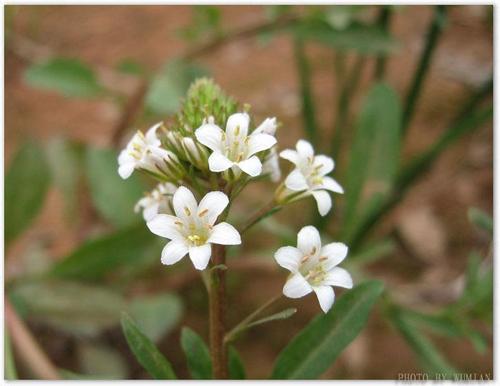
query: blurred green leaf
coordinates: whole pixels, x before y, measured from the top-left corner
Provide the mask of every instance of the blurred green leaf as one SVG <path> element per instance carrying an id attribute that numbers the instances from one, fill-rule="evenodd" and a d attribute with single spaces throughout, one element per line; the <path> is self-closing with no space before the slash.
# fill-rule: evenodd
<path id="1" fill-rule="evenodd" d="M 152 112 L 159 115 L 176 113 L 180 106 L 181 98 L 184 97 L 192 81 L 200 77 L 208 75 L 208 71 L 200 67 L 177 60 L 168 62 L 160 72 L 154 77 L 146 95 L 145 102 L 147 108 Z"/>
<path id="2" fill-rule="evenodd" d="M 117 155 L 115 151 L 110 149 L 106 149 L 88 148 L 86 152 L 86 172 L 89 182 L 91 195 L 96 208 L 103 217 L 116 227 L 125 227 L 142 221 L 142 217 L 134 212 L 134 206 L 141 197 L 146 189 L 139 179 L 137 175 L 133 175 L 125 181 L 121 179 L 117 172 L 118 168 Z"/>
<path id="3" fill-rule="evenodd" d="M 124 313 L 121 319 L 122 329 L 131 350 L 140 364 L 144 367 L 153 378 L 158 379 L 177 379 L 171 365 L 167 360 L 150 340 L 147 336 L 142 333 L 133 320 L 128 315 Z"/>
<path id="4" fill-rule="evenodd" d="M 175 327 L 180 320 L 183 310 L 181 299 L 174 294 L 164 293 L 165 294 L 149 295 L 134 298 L 130 304 L 130 315 L 136 322 L 138 326 L 149 339 L 156 342 Z"/>
<path id="5" fill-rule="evenodd" d="M 18 377 L 13 354 L 8 331 L 9 330 L 5 329 L 4 334 L 4 371 L 5 371 L 4 375 L 6 380 L 16 380 Z"/>
<path id="6" fill-rule="evenodd" d="M 196 5 L 192 7 L 193 14 L 191 24 L 179 30 L 179 34 L 184 38 L 191 41 L 197 40 L 201 37 L 205 38 L 211 34 L 218 34 L 222 33 L 220 24 L 221 14 L 220 10 L 217 6 L 209 5 Z"/>
<path id="7" fill-rule="evenodd" d="M 105 379 L 126 379 L 128 374 L 128 369 L 124 359 L 118 351 L 109 347 L 99 344 L 85 342 L 81 342 L 78 346 L 77 349 L 81 370 L 86 379 L 96 379 L 100 380 Z"/>
<path id="8" fill-rule="evenodd" d="M 143 75 L 147 72 L 146 71 L 143 65 L 133 59 L 127 58 L 122 60 L 116 65 L 116 69 L 120 72 L 131 75 Z"/>
<path id="9" fill-rule="evenodd" d="M 91 68 L 79 60 L 75 59 L 58 57 L 59 58 L 52 58 L 44 62 L 31 65 L 26 71 L 24 75 L 25 81 L 30 85 L 34 87 L 56 91 L 66 96 L 73 97 L 93 97 L 97 95 L 102 91 L 102 87 L 98 83 L 95 73 Z"/>
<path id="10" fill-rule="evenodd" d="M 67 215 L 73 217 L 76 213 L 78 201 L 78 181 L 81 173 L 82 159 L 82 147 L 76 143 L 60 137 L 54 137 L 47 142 L 45 151 L 54 185 L 61 191 L 64 196 Z"/>
<path id="11" fill-rule="evenodd" d="M 187 360 L 187 364 L 191 375 L 193 379 L 212 379 L 212 364 L 209 350 L 202 338 L 192 330 L 184 326 L 181 332 L 181 345 Z"/>
<path id="12" fill-rule="evenodd" d="M 242 380 L 246 378 L 245 370 L 243 362 L 237 350 L 232 346 L 228 346 L 228 367 L 229 375 L 230 379 L 235 380 Z"/>
<path id="13" fill-rule="evenodd" d="M 361 284 L 343 294 L 328 313 L 317 317 L 304 328 L 284 349 L 277 358 L 272 375 L 272 379 L 315 379 L 331 366 L 338 356 L 361 331 L 366 323 L 370 312 L 383 290 L 383 283 L 376 281 L 369 281 Z"/>
<path id="14" fill-rule="evenodd" d="M 493 219 L 490 215 L 483 211 L 477 208 L 469 208 L 468 215 L 469 221 L 479 228 L 485 230 L 491 235 L 493 235 Z"/>
<path id="15" fill-rule="evenodd" d="M 104 329 L 115 325 L 119 322 L 120 314 L 127 306 L 124 298 L 117 293 L 105 287 L 75 282 L 56 280 L 39 280 L 28 282 L 20 282 L 14 285 L 9 294 L 16 308 L 20 307 L 25 315 L 48 324 L 54 327 L 76 335 L 95 335 Z"/>
<path id="16" fill-rule="evenodd" d="M 343 238 L 348 241 L 350 235 L 364 218 L 370 215 L 373 209 L 379 207 L 384 199 L 391 192 L 398 170 L 400 154 L 400 135 L 401 109 L 398 97 L 394 90 L 389 86 L 383 83 L 377 83 L 369 92 L 364 101 L 359 118 L 353 142 L 349 167 L 347 175 L 345 220 Z"/>
<path id="17" fill-rule="evenodd" d="M 108 235 L 86 242 L 68 256 L 54 264 L 50 273 L 52 276 L 72 278 L 91 279 L 97 280 L 102 278 L 107 274 L 111 272 L 115 273 L 122 267 L 133 265 L 146 258 L 148 259 L 152 256 L 160 256 L 158 245 L 155 241 L 155 237 L 149 231 L 143 223 L 136 226 L 118 231 L 114 234 Z"/>
<path id="18" fill-rule="evenodd" d="M 50 183 L 50 177 L 49 170 L 46 159 L 42 150 L 35 142 L 30 141 L 23 144 L 14 156 L 6 173 L 4 193 L 5 225 L 4 237 L 7 245 L 16 237 L 27 228 L 33 219 L 35 218 L 42 206 Z"/>
<path id="19" fill-rule="evenodd" d="M 389 314 L 392 322 L 402 335 L 408 344 L 416 354 L 425 371 L 427 371 L 432 377 L 432 374 L 441 374 L 451 378 L 456 371 L 447 361 L 436 348 L 430 340 L 426 336 L 419 332 L 415 325 L 411 321 L 411 320 L 402 309 L 393 309 Z"/>
<path id="20" fill-rule="evenodd" d="M 331 25 L 314 20 L 315 21 L 304 21 L 293 25 L 292 30 L 295 35 L 305 40 L 315 41 L 326 45 L 340 51 L 352 51 L 366 55 L 381 55 L 393 53 L 398 47 L 396 40 L 387 32 L 376 26 L 370 26 L 354 22 L 342 29 L 334 29 Z"/>

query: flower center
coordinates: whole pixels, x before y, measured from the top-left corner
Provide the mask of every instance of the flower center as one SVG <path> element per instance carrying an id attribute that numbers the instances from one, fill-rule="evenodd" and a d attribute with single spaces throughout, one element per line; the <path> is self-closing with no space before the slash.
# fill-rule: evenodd
<path id="1" fill-rule="evenodd" d="M 197 246 L 204 245 L 206 242 L 206 237 L 198 235 L 199 234 L 190 234 L 192 235 L 188 235 L 187 238 L 191 243 L 193 246 Z"/>
<path id="2" fill-rule="evenodd" d="M 230 139 L 224 132 L 222 138 L 223 144 L 223 148 L 225 156 L 229 159 L 234 162 L 239 162 L 246 158 L 247 152 L 248 154 L 248 149 L 249 137 L 247 136 L 243 138 L 238 137 Z M 239 126 L 237 129 L 236 136 L 239 134 Z"/>
<path id="3" fill-rule="evenodd" d="M 327 256 L 316 256 L 317 248 L 313 247 L 310 253 L 303 256 L 300 262 L 299 271 L 309 283 L 314 286 L 319 285 L 324 281 L 326 273 L 323 262 L 327 260 Z"/>

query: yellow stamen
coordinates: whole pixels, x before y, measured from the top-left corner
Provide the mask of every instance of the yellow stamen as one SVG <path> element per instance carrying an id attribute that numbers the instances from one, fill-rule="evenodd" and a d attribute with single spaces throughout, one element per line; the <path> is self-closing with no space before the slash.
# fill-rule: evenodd
<path id="1" fill-rule="evenodd" d="M 198 214 L 198 215 L 200 218 L 207 214 L 208 213 L 208 209 L 205 209 Z"/>
<path id="2" fill-rule="evenodd" d="M 189 208 L 188 207 L 184 207 L 184 210 L 187 216 L 191 216 L 191 212 Z"/>

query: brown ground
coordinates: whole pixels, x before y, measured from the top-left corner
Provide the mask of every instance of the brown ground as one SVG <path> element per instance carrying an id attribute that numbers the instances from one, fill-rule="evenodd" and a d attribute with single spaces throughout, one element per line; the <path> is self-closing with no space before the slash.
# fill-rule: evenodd
<path id="1" fill-rule="evenodd" d="M 415 265 L 410 256 L 401 251 L 373 267 L 373 276 L 384 279 L 389 287 L 405 288 L 412 285 L 434 289 L 455 279 L 463 272 L 468 252 L 473 248 L 485 249 L 485 241 L 469 224 L 466 216 L 467 208 L 474 205 L 492 213 L 493 163 L 493 130 L 491 122 L 484 128 L 452 148 L 443 156 L 428 175 L 416 185 L 391 219 L 406 230 L 415 248 L 434 240 L 435 259 Z M 95 66 L 113 67 L 124 57 L 131 58 L 152 69 L 159 68 L 164 61 L 184 53 L 188 45 L 175 32 L 190 22 L 191 7 L 170 6 L 39 6 L 17 8 L 11 25 L 15 32 L 61 55 L 78 57 Z M 492 70 L 492 30 L 487 20 L 485 7 L 461 6 L 450 10 L 449 24 L 441 40 L 406 142 L 405 156 L 416 154 L 434 141 L 468 93 L 470 86 L 479 84 Z M 252 39 L 234 42 L 202 57 L 199 62 L 209 67 L 216 81 L 231 94 L 242 101 L 250 103 L 257 117 L 276 115 L 283 123 L 281 142 L 282 148 L 292 146 L 301 134 L 300 103 L 291 43 L 285 36 L 279 36 L 264 46 Z M 110 101 L 68 100 L 56 94 L 33 89 L 23 83 L 22 74 L 27 61 L 6 49 L 5 65 L 5 165 L 22 138 L 32 137 L 42 141 L 59 134 L 95 145 L 107 145 L 120 112 Z M 349 347 L 335 366 L 325 374 L 325 378 L 397 378 L 397 373 L 418 370 L 413 356 L 400 337 L 380 318 L 373 316 L 363 334 Z M 251 378 L 268 376 L 277 352 L 319 309 L 308 298 L 296 303 L 301 311 L 289 321 L 267 325 L 252 331 L 238 344 Z M 408 6 L 400 10 L 394 18 L 393 31 L 401 43 L 401 50 L 388 61 L 388 80 L 401 95 L 405 95 L 423 43 L 423 37 L 432 13 L 427 6 Z M 73 223 L 63 217 L 59 192 L 51 191 L 44 209 L 34 225 L 9 251 L 12 256 L 22 253 L 37 240 L 46 240 L 51 256 L 63 256 L 77 245 L 80 237 Z M 321 47 L 312 45 L 308 51 L 315 71 L 314 92 L 322 134 L 326 139 L 335 114 L 334 101 L 333 54 Z M 233 281 L 238 299 L 237 306 L 230 307 L 230 322 L 235 322 L 267 298 L 280 290 L 284 274 L 278 270 Z M 492 372 L 492 353 L 477 355 L 469 343 L 447 341 L 438 342 L 458 367 L 477 372 Z M 263 7 L 241 6 L 224 6 L 222 23 L 229 29 L 252 24 L 263 19 Z M 71 365 L 67 358 L 71 348 L 63 337 L 54 337 L 54 332 L 39 330 L 43 345 L 58 365 Z M 163 341 L 161 347 L 186 375 L 176 333 Z M 188 311 L 184 323 L 203 333 L 206 328 L 204 314 L 187 301 Z M 288 221 L 297 229 L 303 225 L 298 205 L 279 217 Z M 114 331 L 104 338 L 128 352 L 118 331 Z M 193 285 L 182 292 L 188 300 L 196 297 L 201 287 Z M 258 205 L 259 196 L 248 195 L 247 206 Z M 366 85 L 373 71 L 371 64 L 365 72 L 362 84 Z M 7 268 L 7 274 L 21 268 L 16 266 L 14 257 Z M 144 376 L 137 364 L 132 370 L 133 377 Z M 356 93 L 357 105 L 364 92 Z"/>

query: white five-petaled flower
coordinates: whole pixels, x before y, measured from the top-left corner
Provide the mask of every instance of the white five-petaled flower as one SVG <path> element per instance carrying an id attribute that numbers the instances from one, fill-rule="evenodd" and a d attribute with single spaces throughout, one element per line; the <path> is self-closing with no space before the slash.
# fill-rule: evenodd
<path id="1" fill-rule="evenodd" d="M 322 246 L 318 230 L 312 226 L 306 226 L 299 231 L 297 239 L 297 248 L 289 246 L 278 249 L 274 256 L 278 264 L 282 267 L 288 269 L 291 273 L 283 289 L 283 294 L 290 298 L 300 298 L 314 291 L 319 301 L 322 310 L 326 313 L 333 306 L 335 295 L 332 286 L 337 286 L 347 288 L 352 288 L 353 284 L 351 276 L 345 269 L 336 266 L 345 259 L 349 248 L 344 244 L 336 242 Z"/>
<path id="2" fill-rule="evenodd" d="M 239 176 L 240 170 L 253 177 L 258 176 L 262 170 L 262 164 L 259 158 L 254 154 L 269 149 L 276 144 L 276 140 L 273 135 L 268 134 L 259 131 L 248 134 L 250 119 L 249 115 L 245 113 L 237 113 L 230 116 L 227 121 L 225 132 L 210 119 L 202 124 L 196 131 L 195 135 L 198 141 L 213 151 L 208 160 L 210 170 L 214 172 L 222 172 L 231 168 Z"/>
<path id="3" fill-rule="evenodd" d="M 206 268 L 211 256 L 211 244 L 234 245 L 241 244 L 240 234 L 233 226 L 225 222 L 214 225 L 218 216 L 223 212 L 229 202 L 228 198 L 223 192 L 213 191 L 206 194 L 198 204 L 190 190 L 182 186 L 174 193 L 172 201 L 174 211 L 176 216 L 165 214 L 159 214 L 146 224 L 153 234 L 172 240 L 163 248 L 161 260 L 164 265 L 172 265 L 188 254 L 196 269 L 201 270 Z"/>
<path id="4" fill-rule="evenodd" d="M 135 134 L 129 142 L 124 150 L 122 150 L 118 158 L 119 167 L 118 172 L 123 179 L 128 179 L 135 169 L 145 169 L 154 172 L 162 172 L 161 168 L 163 168 L 165 163 L 169 163 L 171 158 L 174 162 L 178 158 L 171 152 L 160 147 L 161 143 L 156 134 L 157 129 L 163 124 L 159 123 L 150 128 L 145 135 L 140 131 Z"/>
<path id="5" fill-rule="evenodd" d="M 296 150 L 287 149 L 280 152 L 281 157 L 288 160 L 293 163 L 296 167 L 285 179 L 285 185 L 289 190 L 296 191 L 304 191 L 308 194 L 312 194 L 317 203 L 319 213 L 323 216 L 327 214 L 332 206 L 331 198 L 326 190 L 339 193 L 344 193 L 343 188 L 332 177 L 325 176 L 334 169 L 334 162 L 332 158 L 324 155 L 314 155 L 314 150 L 311 144 L 307 141 L 300 139 L 296 145 Z"/>
<path id="6" fill-rule="evenodd" d="M 169 212 L 169 204 L 171 200 L 173 194 L 177 188 L 174 184 L 168 182 L 158 184 L 152 191 L 147 193 L 145 197 L 141 198 L 134 207 L 134 211 L 139 212 L 142 208 L 143 217 L 146 222 L 151 220 L 158 214 L 165 213 Z"/>

